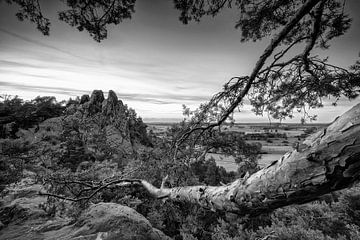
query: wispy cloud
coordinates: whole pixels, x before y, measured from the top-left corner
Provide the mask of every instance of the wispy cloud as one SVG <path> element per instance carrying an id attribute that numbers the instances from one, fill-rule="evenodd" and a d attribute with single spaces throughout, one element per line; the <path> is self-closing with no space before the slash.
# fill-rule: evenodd
<path id="1" fill-rule="evenodd" d="M 92 61 L 91 59 L 88 59 L 81 56 L 75 54 L 69 51 L 67 51 L 61 48 L 56 47 L 52 45 L 44 43 L 40 41 L 29 38 L 13 32 L 7 30 L 3 28 L 0 28 L 0 32 L 22 40 L 36 45 L 41 47 L 49 49 L 54 50 L 56 51 L 72 57 L 78 58 L 83 60 Z"/>
<path id="2" fill-rule="evenodd" d="M 119 97 L 119 98 L 136 101 L 142 101 L 146 102 L 149 101 L 154 103 L 163 104 L 184 103 L 185 101 L 188 102 L 203 102 L 209 99 L 206 97 L 194 95 L 190 95 L 170 94 L 144 94 L 130 93 L 126 93 L 116 92 Z"/>
<path id="3" fill-rule="evenodd" d="M 27 91 L 40 93 L 49 94 L 49 93 L 67 95 L 73 96 L 77 96 L 88 93 L 88 91 L 81 90 L 72 88 L 56 87 L 42 86 L 32 85 L 28 85 L 15 83 L 3 81 L 0 81 L 0 86 L 5 87 L 10 87 L 17 90 L 23 91 Z"/>
<path id="4" fill-rule="evenodd" d="M 13 61 L 3 60 L 0 59 L 0 67 L 16 67 L 14 68 L 20 67 L 37 68 L 46 68 L 43 66 L 41 66 L 33 64 L 26 63 L 15 61 L 17 62 Z"/>
<path id="5" fill-rule="evenodd" d="M 37 78 L 41 78 L 49 80 L 53 80 L 54 78 L 53 76 L 47 75 L 34 74 L 23 72 L 21 72 L 13 70 L 4 69 L 0 69 L 0 73 L 7 73 L 19 75 L 27 77 Z"/>
<path id="6" fill-rule="evenodd" d="M 146 102 L 150 102 L 154 104 L 168 104 L 181 103 L 186 101 L 191 102 L 200 102 L 208 100 L 206 97 L 191 95 L 164 94 L 149 94 L 131 93 L 127 93 L 117 92 L 119 99 L 131 101 Z M 24 91 L 40 93 L 49 94 L 49 93 L 74 96 L 79 96 L 85 94 L 89 94 L 90 92 L 86 90 L 72 88 L 58 87 L 31 85 L 22 84 L 4 81 L 0 81 L 0 86 L 5 87 L 9 87 L 20 91 Z M 104 93 L 107 94 L 107 92 Z"/>

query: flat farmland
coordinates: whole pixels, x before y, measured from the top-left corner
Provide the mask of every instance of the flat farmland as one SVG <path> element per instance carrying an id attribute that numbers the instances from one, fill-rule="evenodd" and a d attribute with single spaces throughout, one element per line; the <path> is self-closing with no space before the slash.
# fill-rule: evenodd
<path id="1" fill-rule="evenodd" d="M 224 167 L 226 171 L 237 171 L 238 166 L 235 161 L 234 157 L 230 156 L 226 156 L 222 154 L 210 153 L 206 155 L 206 159 L 214 158 L 215 161 L 218 166 Z M 275 153 L 271 153 L 269 154 L 260 154 L 260 158 L 258 162 L 258 165 L 262 168 L 281 158 L 284 154 Z"/>
<path id="2" fill-rule="evenodd" d="M 233 126 L 223 126 L 221 131 L 226 132 L 233 133 L 242 135 L 248 143 L 260 143 L 262 147 L 258 164 L 260 167 L 264 167 L 281 158 L 285 153 L 293 150 L 297 143 L 302 141 L 310 134 L 327 126 L 327 124 L 307 124 L 303 125 L 297 124 L 273 124 L 271 125 L 267 123 L 251 123 L 247 124 L 236 124 Z M 206 159 L 214 158 L 217 165 L 225 168 L 226 171 L 237 171 L 238 166 L 235 161 L 234 157 L 225 155 L 220 153 L 210 153 L 206 155 Z M 154 124 L 148 123 L 148 130 L 150 130 L 159 137 L 164 137 L 167 130 L 172 124 L 163 123 L 159 124 L 159 123 Z"/>

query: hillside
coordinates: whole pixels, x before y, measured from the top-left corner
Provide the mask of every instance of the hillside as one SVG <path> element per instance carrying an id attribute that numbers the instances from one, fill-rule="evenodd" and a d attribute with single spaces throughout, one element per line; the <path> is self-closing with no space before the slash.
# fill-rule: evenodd
<path id="1" fill-rule="evenodd" d="M 54 186 L 52 182 L 48 180 L 46 185 L 46 178 L 57 176 L 65 182 L 71 178 L 77 178 L 79 174 L 89 174 L 84 178 L 96 180 L 108 178 L 120 174 L 131 159 L 135 159 L 138 153 L 149 147 L 151 143 L 146 133 L 146 126 L 133 110 L 127 108 L 112 90 L 105 99 L 102 91 L 96 90 L 90 96 L 86 95 L 82 96 L 79 102 L 74 102 L 68 105 L 58 117 L 49 118 L 32 126 L 28 124 L 27 129 L 19 128 L 13 139 L 5 138 L 0 140 L 1 163 L 0 167 L 2 184 L 0 206 L 0 239 L 64 239 L 102 237 L 112 238 L 121 236 L 122 239 L 166 239 L 165 235 L 153 228 L 145 218 L 135 211 L 124 206 L 102 204 L 94 206 L 73 226 L 68 214 L 51 212 L 51 198 L 37 195 L 40 191 L 45 192 L 51 191 Z M 5 122 L 5 129 L 14 126 L 14 122 Z M 96 223 L 93 214 L 98 215 L 98 211 L 102 212 Z M 91 168 L 99 169 L 89 173 L 85 171 Z M 97 228 L 92 224 L 98 224 Z M 65 205 L 71 209 L 70 205 Z"/>
<path id="2" fill-rule="evenodd" d="M 102 91 L 96 89 L 90 96 L 86 95 L 62 105 L 53 100 L 42 98 L 41 103 L 10 100 L 2 105 L 13 121 L 2 122 L 1 128 L 5 137 L 0 139 L 0 179 L 1 183 L 0 214 L 0 239 L 155 239 L 182 239 L 186 240 L 225 239 L 302 239 L 309 240 L 356 239 L 360 236 L 359 207 L 360 192 L 358 187 L 324 196 L 317 201 L 299 206 L 294 205 L 252 217 L 240 217 L 232 213 L 226 214 L 192 204 L 158 200 L 149 195 L 144 189 L 135 184 L 138 179 L 145 179 L 156 186 L 185 186 L 202 185 L 221 186 L 241 177 L 246 171 L 253 172 L 259 169 L 258 162 L 260 151 L 259 146 L 246 143 L 243 135 L 233 131 L 214 132 L 202 139 L 203 147 L 209 147 L 224 154 L 233 156 L 237 172 L 226 172 L 224 168 L 217 166 L 215 158 L 201 156 L 200 146 L 193 148 L 185 146 L 176 160 L 171 153 L 172 142 L 184 123 L 162 127 L 160 132 L 151 133 L 136 112 L 119 100 L 114 92 L 110 90 L 106 100 Z M 164 176 L 169 176 L 166 183 L 162 182 Z M 2 119 L 11 119 L 5 113 Z M 48 110 L 54 108 L 61 110 L 55 112 Z M 17 107 L 7 108 L 7 103 Z"/>

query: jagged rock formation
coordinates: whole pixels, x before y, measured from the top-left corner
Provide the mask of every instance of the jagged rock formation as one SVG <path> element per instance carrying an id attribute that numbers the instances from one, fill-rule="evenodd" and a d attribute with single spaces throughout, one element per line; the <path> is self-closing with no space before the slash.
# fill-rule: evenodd
<path id="1" fill-rule="evenodd" d="M 100 90 L 94 90 L 91 95 L 90 100 L 87 105 L 86 109 L 88 113 L 90 116 L 97 113 L 101 111 L 102 104 L 104 100 L 104 96 L 102 91 Z M 110 94 L 109 95 L 110 97 Z"/>
<path id="2" fill-rule="evenodd" d="M 68 120 L 72 121 L 72 117 L 74 116 L 90 127 L 93 132 L 92 134 L 97 133 L 96 135 L 104 135 L 103 138 L 108 146 L 117 152 L 120 152 L 124 155 L 132 154 L 134 151 L 129 129 L 129 121 L 126 115 L 126 110 L 121 100 L 118 99 L 114 91 L 110 90 L 107 99 L 105 99 L 102 90 L 94 90 L 89 100 L 83 104 L 78 106 L 76 111 L 73 115 L 68 116 L 64 121 Z M 86 99 L 86 96 L 81 98 Z"/>
<path id="3" fill-rule="evenodd" d="M 142 136 L 131 134 L 131 124 L 133 121 L 127 113 L 128 109 L 116 95 L 115 92 L 110 90 L 105 100 L 102 90 L 94 90 L 90 97 L 87 94 L 82 96 L 79 104 L 72 104 L 66 108 L 64 116 L 48 119 L 39 125 L 39 129 L 34 136 L 39 143 L 39 147 L 44 147 L 44 141 L 51 142 L 52 153 L 56 152 L 60 152 L 59 157 L 61 162 L 68 161 L 77 164 L 83 161 L 123 160 L 134 157 L 136 150 L 143 147 L 141 140 L 147 139 L 146 130 L 142 132 Z M 142 124 L 142 131 L 146 128 L 146 124 Z M 79 160 L 77 156 L 82 156 Z"/>
<path id="4" fill-rule="evenodd" d="M 81 96 L 80 100 L 80 104 L 83 104 L 89 101 L 90 101 L 90 96 L 87 94 L 85 94 Z"/>

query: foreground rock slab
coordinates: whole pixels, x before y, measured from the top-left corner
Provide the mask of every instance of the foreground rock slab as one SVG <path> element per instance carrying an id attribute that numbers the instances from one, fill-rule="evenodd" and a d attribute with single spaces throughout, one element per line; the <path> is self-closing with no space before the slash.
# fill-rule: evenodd
<path id="1" fill-rule="evenodd" d="M 143 240 L 141 239 L 156 240 L 171 239 L 160 231 L 152 227 L 149 221 L 143 216 L 131 208 L 114 203 L 100 203 L 90 207 L 80 218 L 77 222 L 72 225 L 67 226 L 58 230 L 46 232 L 44 234 L 45 239 L 51 240 L 84 239 L 101 239 L 105 240 L 110 239 L 132 239 Z"/>
<path id="2" fill-rule="evenodd" d="M 0 240 L 26 240 L 30 239 L 49 240 L 88 239 L 86 240 L 99 239 L 103 240 L 118 239 L 134 239 L 165 240 L 170 238 L 160 231 L 152 226 L 146 218 L 131 208 L 114 203 L 100 203 L 92 205 L 80 215 L 76 222 L 60 217 L 49 217 L 40 206 L 46 201 L 46 197 L 40 196 L 36 193 L 43 189 L 42 185 L 36 184 L 29 176 L 7 188 L 7 195 L 1 198 L 0 205 Z"/>

